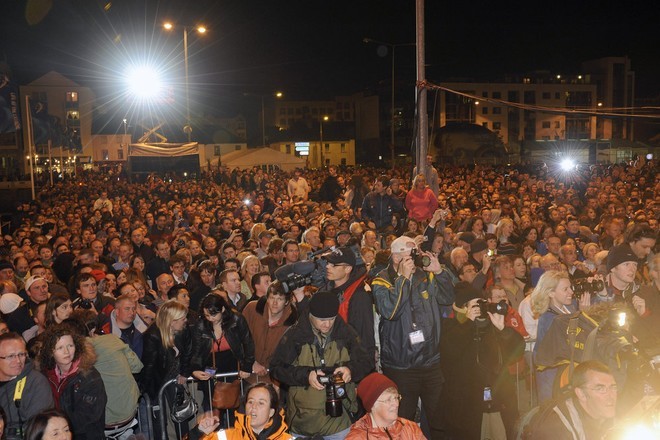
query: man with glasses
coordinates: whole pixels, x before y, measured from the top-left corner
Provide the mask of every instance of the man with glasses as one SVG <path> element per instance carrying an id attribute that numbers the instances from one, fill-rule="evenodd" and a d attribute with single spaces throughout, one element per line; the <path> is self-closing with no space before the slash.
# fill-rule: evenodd
<path id="1" fill-rule="evenodd" d="M 611 427 L 616 413 L 617 397 L 617 385 L 614 377 L 607 366 L 597 361 L 585 361 L 578 365 L 573 372 L 572 381 L 572 395 L 566 399 L 551 407 L 541 408 L 526 430 L 534 440 L 559 440 L 580 438 L 585 439 L 601 439 Z"/>
<path id="2" fill-rule="evenodd" d="M 5 432 L 7 440 L 14 440 L 23 439 L 23 429 L 26 421 L 39 412 L 54 407 L 54 402 L 48 381 L 41 373 L 36 370 L 27 355 L 26 345 L 22 337 L 15 333 L 12 332 L 0 335 L 0 405 L 6 414 L 5 421 Z"/>
<path id="3" fill-rule="evenodd" d="M 365 289 L 365 283 L 366 271 L 364 267 L 356 267 L 356 260 L 355 253 L 350 247 L 341 247 L 323 257 L 327 262 L 325 273 L 325 277 L 328 283 L 325 289 L 337 294 L 340 303 L 339 314 L 358 334 L 362 345 L 367 353 L 375 360 L 375 353 L 376 349 L 374 331 L 373 301 Z"/>

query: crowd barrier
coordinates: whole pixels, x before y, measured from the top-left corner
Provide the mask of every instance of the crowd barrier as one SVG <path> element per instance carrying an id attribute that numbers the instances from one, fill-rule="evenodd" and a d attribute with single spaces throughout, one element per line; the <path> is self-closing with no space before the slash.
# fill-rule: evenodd
<path id="1" fill-rule="evenodd" d="M 164 383 L 161 387 L 158 394 L 158 405 L 152 406 L 150 412 L 152 415 L 153 419 L 157 419 L 160 432 L 161 440 L 174 440 L 168 439 L 167 428 L 167 418 L 169 410 L 165 395 L 169 387 L 177 383 L 176 377 Z M 197 384 L 203 382 L 207 383 L 209 394 L 209 406 L 213 393 L 213 383 L 219 381 L 230 382 L 238 378 L 238 372 L 220 373 L 214 375 L 212 380 L 200 381 L 192 377 L 186 378 L 186 385 Z M 225 426 L 230 427 L 231 415 L 236 409 L 221 410 L 221 416 L 225 421 Z M 182 438 L 181 429 L 181 424 L 175 423 L 178 438 Z M 244 381 L 241 381 L 241 396 L 244 396 Z M 199 412 L 203 412 L 202 403 L 198 401 Z M 195 391 L 190 393 L 195 398 Z M 148 438 L 157 438 L 153 435 Z"/>

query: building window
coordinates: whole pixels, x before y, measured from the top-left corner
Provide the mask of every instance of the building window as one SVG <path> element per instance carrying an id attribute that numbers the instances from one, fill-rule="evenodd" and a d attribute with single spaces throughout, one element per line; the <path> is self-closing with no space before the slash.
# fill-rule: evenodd
<path id="1" fill-rule="evenodd" d="M 286 152 L 287 154 L 291 154 L 291 146 L 290 144 L 286 144 Z"/>
<path id="2" fill-rule="evenodd" d="M 555 92 L 555 99 L 560 99 L 560 92 Z"/>
<path id="3" fill-rule="evenodd" d="M 220 145 L 214 145 L 214 156 L 220 156 L 221 154 L 221 150 Z"/>
<path id="4" fill-rule="evenodd" d="M 106 161 L 109 160 L 109 150 L 105 149 L 103 149 L 102 152 L 102 160 Z"/>
<path id="5" fill-rule="evenodd" d="M 484 107 L 486 106 L 482 107 L 482 113 L 483 115 L 487 115 L 488 113 L 488 107 Z"/>
<path id="6" fill-rule="evenodd" d="M 486 91 L 482 92 L 482 97 L 488 98 L 488 93 L 489 92 Z"/>
<path id="7" fill-rule="evenodd" d="M 341 153 L 346 153 L 346 145 L 345 143 L 341 143 Z"/>
<path id="8" fill-rule="evenodd" d="M 79 98 L 78 92 L 66 92 L 66 101 L 70 103 L 77 103 Z"/>
<path id="9" fill-rule="evenodd" d="M 542 140 L 550 140 L 550 137 L 548 136 L 542 136 Z"/>
<path id="10" fill-rule="evenodd" d="M 501 107 L 493 107 L 493 112 L 491 113 L 496 114 L 501 114 L 501 109 L 502 111 Z"/>
<path id="11" fill-rule="evenodd" d="M 488 128 L 488 122 L 482 122 L 482 126 L 485 128 Z"/>
<path id="12" fill-rule="evenodd" d="M 123 160 L 124 158 L 124 153 L 122 148 L 121 148 L 117 150 L 117 154 L 118 160 Z"/>
<path id="13" fill-rule="evenodd" d="M 326 142 L 325 147 L 325 152 L 328 153 L 329 153 L 330 149 L 330 144 L 327 144 Z"/>
<path id="14" fill-rule="evenodd" d="M 555 121 L 555 128 L 559 129 L 560 127 L 561 129 L 561 122 L 559 121 Z"/>
<path id="15" fill-rule="evenodd" d="M 342 158 L 341 161 L 341 165 L 344 166 L 347 164 L 346 158 Z"/>
<path id="16" fill-rule="evenodd" d="M 501 92 L 493 92 L 492 94 L 492 98 L 495 99 L 501 99 Z"/>
<path id="17" fill-rule="evenodd" d="M 240 151 L 241 149 L 241 145 L 235 145 L 235 151 Z"/>
<path id="18" fill-rule="evenodd" d="M 550 121 L 543 121 L 542 124 L 542 128 L 547 129 L 551 128 L 550 127 Z"/>
<path id="19" fill-rule="evenodd" d="M 499 122 L 493 122 L 493 129 L 496 130 L 500 130 L 501 128 L 501 123 Z"/>
<path id="20" fill-rule="evenodd" d="M 550 92 L 543 92 L 542 95 L 542 99 L 550 99 L 551 97 L 551 96 Z"/>

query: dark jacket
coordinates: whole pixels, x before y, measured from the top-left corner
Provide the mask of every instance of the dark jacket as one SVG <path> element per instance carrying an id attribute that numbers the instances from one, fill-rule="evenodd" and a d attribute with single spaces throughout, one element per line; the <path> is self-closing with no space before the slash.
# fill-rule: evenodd
<path id="1" fill-rule="evenodd" d="M 61 409 L 67 416 L 71 423 L 71 429 L 76 440 L 104 440 L 105 416 L 105 410 L 107 399 L 105 387 L 100 374 L 93 366 L 96 360 L 96 356 L 91 345 L 85 344 L 85 350 L 81 356 L 77 371 L 60 382 L 54 368 L 46 372 L 57 408 Z"/>
<path id="2" fill-rule="evenodd" d="M 365 197 L 362 204 L 362 216 L 365 221 L 373 221 L 377 229 L 380 230 L 392 225 L 392 217 L 394 214 L 402 211 L 403 207 L 400 201 L 394 197 L 390 196 L 386 194 L 382 195 L 374 191 L 370 191 Z"/>
<path id="3" fill-rule="evenodd" d="M 34 365 L 30 359 L 26 359 L 26 362 L 22 372 L 15 378 L 0 387 L 0 406 L 5 412 L 5 431 L 8 440 L 23 439 L 22 435 L 16 435 L 14 432 L 24 426 L 28 419 L 40 412 L 54 407 L 54 402 L 52 393 L 48 384 L 48 380 L 38 371 L 34 370 Z M 20 405 L 16 404 L 14 397 L 16 384 L 24 378 L 26 378 L 24 390 L 20 400 Z"/>
<path id="4" fill-rule="evenodd" d="M 290 424 L 292 432 L 309 436 L 316 434 L 327 435 L 333 434 L 348 428 L 352 424 L 345 409 L 341 417 L 330 417 L 325 412 L 326 391 L 313 389 L 309 384 L 309 375 L 311 371 L 321 369 L 325 360 L 325 373 L 332 373 L 336 367 L 347 366 L 351 372 L 351 382 L 346 384 L 346 397 L 342 403 L 344 408 L 354 412 L 357 410 L 355 384 L 368 374 L 373 363 L 360 344 L 359 339 L 354 330 L 341 319 L 336 319 L 325 344 L 325 348 L 321 349 L 309 318 L 309 314 L 305 313 L 283 336 L 274 353 L 270 365 L 272 377 L 289 387 L 287 403 L 287 419 Z"/>
<path id="5" fill-rule="evenodd" d="M 450 274 L 445 270 L 436 275 L 416 268 L 411 280 L 397 274 L 391 264 L 372 281 L 372 293 L 377 310 L 381 317 L 380 325 L 381 361 L 383 366 L 396 369 L 421 368 L 437 365 L 440 361 L 441 306 L 450 305 L 454 300 L 454 292 Z M 412 344 L 409 336 L 413 331 L 413 321 L 416 325 L 416 329 L 423 332 L 424 342 Z"/>
<path id="6" fill-rule="evenodd" d="M 319 190 L 318 197 L 319 201 L 323 201 L 334 202 L 341 194 L 343 190 L 339 184 L 336 176 L 329 175 L 324 181 L 321 186 Z"/>
<path id="7" fill-rule="evenodd" d="M 354 267 L 347 282 L 340 286 L 335 286 L 334 282 L 330 281 L 325 289 L 336 293 L 340 301 L 340 316 L 342 313 L 342 307 L 348 307 L 347 322 L 356 332 L 360 338 L 361 343 L 367 353 L 374 353 L 376 349 L 374 330 L 374 314 L 373 301 L 370 293 L 365 290 L 364 285 L 364 281 L 366 273 L 364 267 Z M 345 295 L 349 288 L 354 291 L 348 300 Z M 347 300 L 348 304 L 344 304 Z"/>
<path id="8" fill-rule="evenodd" d="M 232 311 L 231 318 L 227 324 L 222 326 L 223 330 L 223 335 L 226 339 L 234 356 L 238 360 L 240 370 L 245 372 L 252 373 L 252 367 L 255 360 L 254 349 L 255 351 L 254 343 L 245 318 L 238 312 Z M 194 334 L 193 341 L 191 367 L 192 371 L 203 371 L 208 366 L 212 365 L 211 352 L 214 339 L 214 335 L 212 330 L 205 318 L 200 318 L 193 329 Z"/>
<path id="9" fill-rule="evenodd" d="M 511 430 L 517 414 L 514 376 L 509 375 L 508 366 L 514 363 L 523 353 L 525 346 L 523 337 L 512 328 L 506 326 L 500 331 L 488 320 L 467 321 L 460 323 L 456 318 L 444 322 L 441 347 L 442 367 L 445 378 L 445 407 L 447 415 L 448 428 L 458 439 L 480 439 L 482 414 L 484 410 L 484 389 L 489 386 L 495 409 L 501 412 L 506 427 Z"/>
<path id="10" fill-rule="evenodd" d="M 192 342 L 188 341 L 187 346 L 183 345 L 185 340 L 180 338 L 175 338 L 175 344 L 178 349 L 178 353 L 172 348 L 166 349 L 163 345 L 160 331 L 156 325 L 152 324 L 143 335 L 144 347 L 142 358 L 144 366 L 140 376 L 140 385 L 142 390 L 148 393 L 152 401 L 157 401 L 158 393 L 162 385 L 169 380 L 175 378 L 180 374 L 186 377 L 190 376 L 189 371 L 182 371 L 183 358 L 190 355 Z"/>

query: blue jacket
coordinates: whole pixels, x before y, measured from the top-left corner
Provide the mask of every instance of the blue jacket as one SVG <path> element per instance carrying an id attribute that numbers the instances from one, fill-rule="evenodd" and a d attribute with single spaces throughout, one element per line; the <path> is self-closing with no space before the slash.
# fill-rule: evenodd
<path id="1" fill-rule="evenodd" d="M 368 221 L 373 221 L 377 229 L 381 229 L 391 225 L 393 214 L 403 211 L 403 206 L 400 200 L 387 194 L 381 195 L 374 191 L 370 191 L 364 199 L 362 205 L 362 217 Z"/>
<path id="2" fill-rule="evenodd" d="M 372 291 L 377 310 L 381 317 L 380 323 L 381 359 L 382 366 L 396 369 L 421 368 L 432 366 L 440 363 L 441 306 L 451 305 L 454 300 L 454 292 L 450 274 L 445 270 L 436 274 L 416 268 L 411 280 L 397 274 L 391 264 L 372 281 Z M 413 344 L 409 335 L 416 330 L 421 330 L 425 341 Z M 416 326 L 413 329 L 413 320 Z"/>

